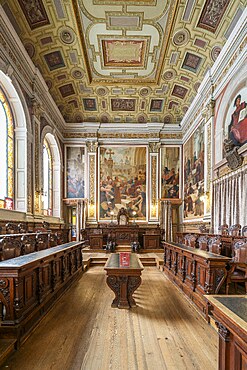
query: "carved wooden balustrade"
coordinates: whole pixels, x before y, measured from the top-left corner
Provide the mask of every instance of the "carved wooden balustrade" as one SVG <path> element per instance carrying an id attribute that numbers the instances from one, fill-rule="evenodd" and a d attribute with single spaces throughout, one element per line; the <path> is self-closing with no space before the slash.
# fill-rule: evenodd
<path id="1" fill-rule="evenodd" d="M 84 242 L 72 242 L 62 245 L 16 258 L 0 262 L 0 333 L 3 337 L 10 338 L 14 338 L 18 340 L 18 344 L 27 337 L 30 331 L 38 322 L 45 313 L 63 293 L 64 291 L 79 274 L 83 269 L 82 249 L 84 246 Z"/>
<path id="2" fill-rule="evenodd" d="M 201 311 L 206 318 L 207 312 L 207 306 L 203 295 L 208 294 L 217 294 L 225 280 L 227 275 L 227 266 L 230 258 L 224 256 L 218 255 L 184 245 L 172 243 L 162 242 L 164 249 L 164 270 L 171 280 L 175 282 L 183 291 L 196 305 Z"/>

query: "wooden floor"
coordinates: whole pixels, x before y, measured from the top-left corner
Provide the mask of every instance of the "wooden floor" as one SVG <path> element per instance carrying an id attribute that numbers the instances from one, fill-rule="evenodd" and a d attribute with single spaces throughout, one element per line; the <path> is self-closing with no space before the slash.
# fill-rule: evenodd
<path id="1" fill-rule="evenodd" d="M 102 266 L 90 268 L 71 288 L 48 314 L 21 348 L 5 364 L 1 369 L 26 370 L 46 370 L 50 369 L 69 370 L 81 369 L 86 370 L 152 370 L 171 369 L 175 370 L 192 369 L 208 370 L 217 369 L 217 352 L 218 334 L 195 310 L 180 291 L 165 277 L 164 273 L 153 267 L 146 267 L 143 272 L 141 285 L 134 294 L 138 307 L 127 310 L 111 308 L 113 293 L 106 284 L 105 273 Z"/>

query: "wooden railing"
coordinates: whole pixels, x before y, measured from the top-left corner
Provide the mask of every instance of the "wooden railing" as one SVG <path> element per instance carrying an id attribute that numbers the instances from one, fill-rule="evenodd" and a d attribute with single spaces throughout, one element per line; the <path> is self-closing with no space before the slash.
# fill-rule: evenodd
<path id="1" fill-rule="evenodd" d="M 17 338 L 17 346 L 26 338 L 29 333 L 42 317 L 62 294 L 65 290 L 80 274 L 83 270 L 82 248 L 85 242 L 72 242 L 45 250 L 37 252 L 0 262 L 0 333 L 3 338 Z"/>
<path id="2" fill-rule="evenodd" d="M 175 282 L 179 287 L 197 306 L 205 317 L 207 318 L 207 305 L 203 295 L 208 294 L 217 294 L 225 280 L 227 273 L 227 268 L 230 258 L 189 247 L 184 245 L 172 243 L 162 242 L 164 249 L 164 270 L 171 280 Z"/>

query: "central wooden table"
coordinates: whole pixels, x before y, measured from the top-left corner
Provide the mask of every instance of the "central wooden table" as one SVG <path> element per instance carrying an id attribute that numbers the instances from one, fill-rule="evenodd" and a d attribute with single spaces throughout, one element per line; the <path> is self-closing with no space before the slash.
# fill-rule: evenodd
<path id="1" fill-rule="evenodd" d="M 143 266 L 136 254 L 130 254 L 130 262 L 128 267 L 121 267 L 120 262 L 120 253 L 113 253 L 109 258 L 104 268 L 107 274 L 107 283 L 110 288 L 115 293 L 115 297 L 113 301 L 111 306 L 115 308 L 126 308 L 135 307 L 136 303 L 132 295 L 136 289 L 140 286 L 141 282 L 141 273 L 143 269 Z"/>

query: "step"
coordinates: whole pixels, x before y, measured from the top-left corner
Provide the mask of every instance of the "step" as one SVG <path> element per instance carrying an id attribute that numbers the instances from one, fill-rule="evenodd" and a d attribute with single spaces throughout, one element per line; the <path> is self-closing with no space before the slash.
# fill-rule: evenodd
<path id="1" fill-rule="evenodd" d="M 15 351 L 15 345 L 17 341 L 16 339 L 0 339 L 0 365 L 2 365 L 10 355 L 11 353 Z"/>
<path id="2" fill-rule="evenodd" d="M 130 252 L 131 254 L 132 248 L 131 250 L 131 246 L 117 246 L 115 250 L 115 252 Z"/>
<path id="3" fill-rule="evenodd" d="M 90 266 L 93 265 L 104 266 L 108 258 L 109 257 L 91 257 L 90 260 Z"/>

